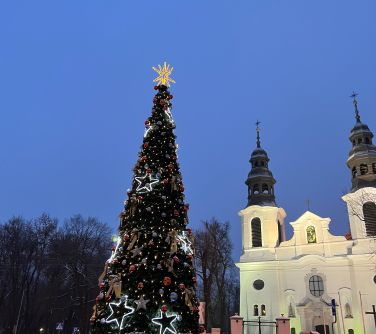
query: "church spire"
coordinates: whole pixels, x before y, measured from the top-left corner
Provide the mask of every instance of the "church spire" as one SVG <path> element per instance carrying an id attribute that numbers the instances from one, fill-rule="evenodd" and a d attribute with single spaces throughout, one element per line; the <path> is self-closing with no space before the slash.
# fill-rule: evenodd
<path id="1" fill-rule="evenodd" d="M 354 91 L 353 91 L 352 95 L 349 97 L 353 98 L 353 103 L 355 111 L 356 122 L 359 123 L 361 123 L 358 107 L 358 102 L 356 98 L 358 95 L 359 94 Z"/>
<path id="2" fill-rule="evenodd" d="M 352 148 L 349 154 L 349 157 L 347 161 L 347 165 L 352 174 L 352 190 L 353 192 L 365 187 L 376 187 L 376 147 L 372 142 L 373 134 L 367 125 L 361 122 L 358 106 L 358 102 L 356 98 L 358 94 L 354 92 L 351 96 L 355 110 L 356 123 L 351 132 L 349 138 L 352 144 Z"/>
<path id="3" fill-rule="evenodd" d="M 257 120 L 258 121 L 254 124 L 256 124 L 257 140 L 256 145 L 257 143 L 257 148 L 260 148 L 261 147 L 260 142 L 260 128 L 259 126 L 261 122 L 260 122 Z"/>
<path id="4" fill-rule="evenodd" d="M 248 188 L 248 206 L 254 205 L 267 206 L 276 206 L 274 192 L 274 185 L 276 182 L 271 172 L 268 168 L 269 159 L 266 151 L 261 148 L 260 137 L 260 126 L 259 126 L 261 122 L 257 121 L 256 124 L 256 149 L 252 152 L 251 156 L 250 161 L 252 167 L 247 179 L 245 183 L 247 184 Z"/>

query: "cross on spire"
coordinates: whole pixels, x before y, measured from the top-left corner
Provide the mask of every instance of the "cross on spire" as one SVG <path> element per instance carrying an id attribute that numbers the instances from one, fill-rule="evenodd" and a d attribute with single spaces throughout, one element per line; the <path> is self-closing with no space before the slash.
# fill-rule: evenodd
<path id="1" fill-rule="evenodd" d="M 353 103 L 355 110 L 356 121 L 359 123 L 361 122 L 360 119 L 360 117 L 358 107 L 358 102 L 356 98 L 358 95 L 359 94 L 354 91 L 353 92 L 351 96 L 349 96 L 353 99 Z"/>
<path id="2" fill-rule="evenodd" d="M 259 126 L 261 122 L 257 120 L 255 124 L 256 125 L 257 139 L 257 147 L 259 148 L 261 147 L 260 142 L 260 128 Z"/>

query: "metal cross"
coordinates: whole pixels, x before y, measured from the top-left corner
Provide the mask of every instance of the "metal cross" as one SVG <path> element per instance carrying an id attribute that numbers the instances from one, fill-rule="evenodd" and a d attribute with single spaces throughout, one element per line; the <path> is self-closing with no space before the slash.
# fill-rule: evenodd
<path id="1" fill-rule="evenodd" d="M 365 312 L 365 314 L 372 314 L 374 318 L 375 326 L 376 329 L 376 309 L 375 305 L 372 305 L 373 311 L 371 312 Z"/>
<path id="2" fill-rule="evenodd" d="M 353 91 L 352 95 L 349 97 L 353 98 L 353 103 L 355 110 L 356 118 L 357 122 L 360 122 L 360 117 L 358 107 L 358 103 L 356 99 L 356 98 L 358 95 L 359 94 L 354 91 Z"/>

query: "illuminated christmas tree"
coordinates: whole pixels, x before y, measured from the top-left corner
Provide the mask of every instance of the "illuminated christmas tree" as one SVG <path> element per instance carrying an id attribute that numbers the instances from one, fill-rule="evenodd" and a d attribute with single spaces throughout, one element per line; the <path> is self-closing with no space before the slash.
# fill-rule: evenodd
<path id="1" fill-rule="evenodd" d="M 156 333 L 160 334 L 173 333 L 198 333 L 198 304 L 195 294 L 196 277 L 192 261 L 193 256 L 192 233 L 187 227 L 188 221 L 187 214 L 189 206 L 184 199 L 184 188 L 177 158 L 177 148 L 174 132 L 175 125 L 171 112 L 171 101 L 173 97 L 168 90 L 169 83 L 174 82 L 170 76 L 173 69 L 165 63 L 163 67 L 153 68 L 160 75 L 154 80 L 158 85 L 154 87 L 157 92 L 153 100 L 152 114 L 145 122 L 144 138 L 135 167 L 132 185 L 120 217 L 119 235 L 111 256 L 106 263 L 104 271 L 99 279 L 100 292 L 97 298 L 92 317 L 91 334 L 108 333 Z"/>

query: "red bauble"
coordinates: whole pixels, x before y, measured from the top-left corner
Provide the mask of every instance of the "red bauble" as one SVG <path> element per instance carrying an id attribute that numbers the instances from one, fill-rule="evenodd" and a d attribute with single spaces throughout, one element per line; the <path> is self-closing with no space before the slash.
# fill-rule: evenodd
<path id="1" fill-rule="evenodd" d="M 151 172 L 153 171 L 149 168 L 145 171 L 149 174 L 153 173 Z"/>
<path id="2" fill-rule="evenodd" d="M 148 142 L 147 142 L 143 144 L 143 147 L 146 148 L 149 146 Z"/>
<path id="3" fill-rule="evenodd" d="M 175 257 L 174 255 L 173 260 L 175 263 L 179 263 L 180 261 L 180 260 L 176 255 Z"/>
<path id="4" fill-rule="evenodd" d="M 148 120 L 147 120 L 143 123 L 146 125 L 150 125 L 150 121 Z"/>
<path id="5" fill-rule="evenodd" d="M 172 281 L 171 282 L 171 278 L 167 276 L 163 278 L 163 285 L 166 286 L 170 286 Z"/>
<path id="6" fill-rule="evenodd" d="M 199 308 L 195 306 L 192 308 L 192 312 L 197 313 L 199 312 Z"/>
<path id="7" fill-rule="evenodd" d="M 159 86 L 157 84 L 155 87 L 154 85 L 154 90 L 158 90 L 159 88 Z"/>
<path id="8" fill-rule="evenodd" d="M 140 281 L 137 285 L 137 289 L 140 290 L 142 290 L 144 288 L 144 284 L 141 282 Z"/>
<path id="9" fill-rule="evenodd" d="M 129 236 L 128 234 L 124 234 L 123 236 L 123 240 L 126 241 L 128 241 L 130 237 Z"/>
<path id="10" fill-rule="evenodd" d="M 185 291 L 185 284 L 184 283 L 180 283 L 179 285 L 179 289 L 183 291 L 184 289 Z"/>
<path id="11" fill-rule="evenodd" d="M 168 310 L 168 306 L 166 305 L 162 305 L 161 307 L 161 311 L 164 313 L 166 313 Z"/>
<path id="12" fill-rule="evenodd" d="M 193 255 L 192 257 L 192 254 L 187 254 L 186 257 L 188 259 L 192 259 Z"/>
<path id="13" fill-rule="evenodd" d="M 180 192 L 184 192 L 184 186 L 181 185 L 179 188 Z"/>
<path id="14" fill-rule="evenodd" d="M 132 264 L 132 265 L 129 266 L 129 272 L 132 273 L 136 270 L 136 266 Z"/>
<path id="15" fill-rule="evenodd" d="M 179 216 L 179 211 L 178 210 L 174 210 L 174 216 L 177 217 Z"/>
<path id="16" fill-rule="evenodd" d="M 195 283 L 197 282 L 197 278 L 196 277 L 192 277 L 192 282 Z"/>
<path id="17" fill-rule="evenodd" d="M 102 289 L 104 289 L 106 285 L 104 284 L 106 283 L 102 282 L 99 284 L 99 288 Z"/>

